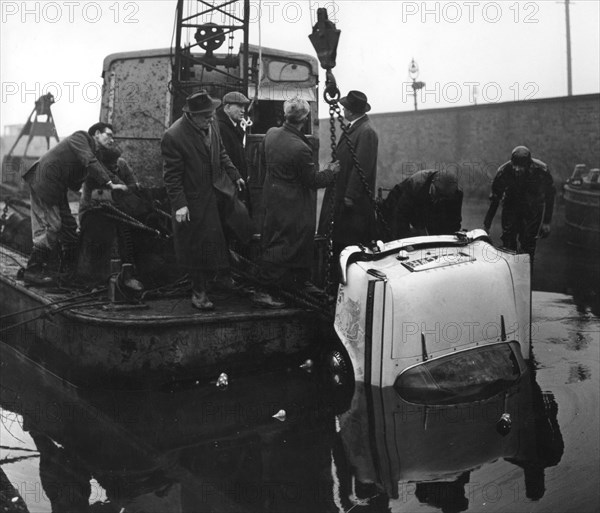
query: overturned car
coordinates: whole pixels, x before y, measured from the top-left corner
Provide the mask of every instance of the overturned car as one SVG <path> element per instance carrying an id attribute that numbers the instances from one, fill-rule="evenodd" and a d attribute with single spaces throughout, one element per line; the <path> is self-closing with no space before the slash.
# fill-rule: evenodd
<path id="1" fill-rule="evenodd" d="M 334 325 L 339 346 L 327 354 L 327 366 L 337 384 L 345 384 L 357 382 L 380 387 L 393 386 L 403 399 L 420 403 L 447 404 L 467 401 L 472 397 L 495 393 L 520 379 L 530 357 L 531 297 L 529 256 L 494 248 L 483 229 L 448 236 L 418 237 L 383 243 L 372 249 L 356 246 L 346 248 L 340 256 L 342 282 L 338 293 Z"/>

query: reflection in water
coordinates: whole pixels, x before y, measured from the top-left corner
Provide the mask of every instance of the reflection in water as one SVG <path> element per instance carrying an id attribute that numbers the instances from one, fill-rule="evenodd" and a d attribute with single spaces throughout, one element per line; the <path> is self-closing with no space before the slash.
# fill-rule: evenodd
<path id="1" fill-rule="evenodd" d="M 401 399 L 392 388 L 381 389 L 357 384 L 351 408 L 339 417 L 340 430 L 339 436 L 345 452 L 334 453 L 340 483 L 346 483 L 343 488 L 345 509 L 358 508 L 363 511 L 411 511 L 411 499 L 448 512 L 467 511 L 471 495 L 470 479 L 471 471 L 500 458 L 523 469 L 525 494 L 529 500 L 539 500 L 545 493 L 544 468 L 558 464 L 563 453 L 564 446 L 557 420 L 557 406 L 552 393 L 543 393 L 535 380 L 534 370 L 529 370 L 517 384 L 490 399 L 451 406 L 428 406 L 409 403 Z M 503 430 L 499 421 L 504 413 L 509 415 L 510 430 Z"/>
<path id="2" fill-rule="evenodd" d="M 589 340 L 586 335 L 579 332 L 575 332 L 571 337 L 568 344 L 568 348 L 572 350 L 578 351 L 586 348 L 589 344 Z"/>
<path id="3" fill-rule="evenodd" d="M 338 431 L 335 427 L 334 408 L 315 376 L 299 371 L 257 376 L 232 382 L 225 393 L 213 386 L 160 392 L 84 392 L 65 385 L 2 344 L 2 383 L 1 404 L 5 412 L 18 413 L 39 454 L 39 479 L 54 512 L 151 512 L 254 511 L 258 512 L 411 511 L 420 503 L 445 512 L 467 511 L 473 496 L 472 470 L 500 458 L 522 469 L 526 498 L 538 501 L 545 493 L 544 469 L 559 463 L 564 447 L 557 419 L 557 406 L 551 393 L 542 393 L 531 370 L 517 384 L 490 399 L 449 406 L 424 406 L 403 401 L 393 389 L 365 388 L 363 383 L 357 383 L 349 410 L 338 416 Z M 509 414 L 510 430 L 502 430 L 499 421 L 503 414 Z M 271 418 L 280 408 L 286 411 L 285 423 Z"/>
<path id="4" fill-rule="evenodd" d="M 466 496 L 465 485 L 469 482 L 470 472 L 464 472 L 454 480 L 446 482 L 425 482 L 417 483 L 415 489 L 415 495 L 420 503 L 424 503 L 440 509 L 445 512 L 459 512 L 468 510 L 469 501 Z"/>
<path id="5" fill-rule="evenodd" d="M 334 426 L 330 405 L 314 400 L 323 395 L 315 377 L 300 370 L 232 380 L 226 392 L 215 387 L 161 392 L 85 392 L 63 384 L 59 379 L 34 366 L 5 345 L 0 343 L 2 367 L 1 405 L 6 415 L 13 412 L 22 416 L 23 430 L 29 433 L 39 454 L 39 479 L 53 511 L 60 512 L 130 512 L 285 511 L 332 511 L 331 480 L 328 463 Z M 285 423 L 274 419 L 272 415 L 282 408 L 287 412 Z M 88 507 L 89 496 L 96 503 Z"/>
<path id="6" fill-rule="evenodd" d="M 88 392 L 72 388 L 0 343 L 1 379 L 0 404 L 7 416 L 11 411 L 21 416 L 23 429 L 32 437 L 31 448 L 39 452 L 39 479 L 52 511 L 82 513 L 109 512 L 200 512 L 204 511 L 261 512 L 412 512 L 421 507 L 447 512 L 480 510 L 486 497 L 493 503 L 499 482 L 516 486 L 529 501 L 540 500 L 546 493 L 545 469 L 559 464 L 565 447 L 557 420 L 558 408 L 552 393 L 541 391 L 533 370 L 528 370 L 516 384 L 491 398 L 447 406 L 423 405 L 406 402 L 391 388 L 380 389 L 357 384 L 348 410 L 336 417 L 337 408 L 316 375 L 296 370 L 230 380 L 228 390 L 190 385 L 158 392 Z M 498 459 L 514 470 L 516 478 L 506 478 L 506 468 L 494 477 L 487 473 L 483 485 L 480 470 Z M 570 382 L 590 379 L 590 368 L 581 364 L 571 367 Z M 499 422 L 504 413 L 509 415 L 510 430 L 504 430 Z M 271 418 L 280 409 L 287 411 L 285 423 Z M 502 511 L 516 511 L 510 503 Z"/>
<path id="7" fill-rule="evenodd" d="M 591 372 L 590 368 L 584 365 L 580 364 L 576 364 L 571 366 L 569 370 L 569 374 L 567 382 L 568 384 L 577 383 L 589 379 L 591 376 Z"/>

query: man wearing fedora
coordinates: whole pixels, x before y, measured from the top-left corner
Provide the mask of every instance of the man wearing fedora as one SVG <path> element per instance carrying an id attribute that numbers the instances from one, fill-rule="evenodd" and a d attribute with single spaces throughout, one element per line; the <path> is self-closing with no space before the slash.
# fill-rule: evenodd
<path id="1" fill-rule="evenodd" d="M 462 220 L 461 209 L 462 211 L 463 192 L 459 187 L 456 173 L 452 170 L 437 170 L 431 169 L 419 171 L 404 180 L 390 191 L 382 206 L 382 211 L 391 231 L 391 240 L 418 235 L 435 235 L 452 234 L 460 230 Z"/>
<path id="2" fill-rule="evenodd" d="M 208 282 L 214 282 L 226 289 L 234 290 L 235 286 L 230 274 L 228 246 L 224 234 L 224 224 L 243 242 L 247 243 L 252 233 L 249 216 L 243 204 L 236 199 L 235 190 L 244 188 L 244 181 L 224 149 L 214 122 L 215 109 L 221 102 L 210 97 L 204 89 L 189 96 L 183 109 L 183 114 L 165 133 L 161 142 L 161 149 L 164 162 L 163 176 L 172 211 L 175 249 L 179 265 L 190 274 L 193 286 L 192 305 L 201 310 L 213 310 L 214 305 L 207 295 Z"/>
<path id="3" fill-rule="evenodd" d="M 342 136 L 337 147 L 337 155 L 341 168 L 334 185 L 326 190 L 319 225 L 319 233 L 327 234 L 332 213 L 330 209 L 332 195 L 334 196 L 333 209 L 334 222 L 333 235 L 333 248 L 336 258 L 344 247 L 358 243 L 367 244 L 375 237 L 375 212 L 355 165 L 346 139 Z M 371 109 L 366 96 L 363 92 L 352 90 L 339 101 L 343 108 L 345 118 L 349 123 L 347 129 L 349 138 L 371 193 L 374 194 L 377 170 L 378 137 L 366 113 Z"/>

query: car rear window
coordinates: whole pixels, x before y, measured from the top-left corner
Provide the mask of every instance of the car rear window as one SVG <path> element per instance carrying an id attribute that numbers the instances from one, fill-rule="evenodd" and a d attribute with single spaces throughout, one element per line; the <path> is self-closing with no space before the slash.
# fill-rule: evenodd
<path id="1" fill-rule="evenodd" d="M 398 376 L 394 384 L 394 389 L 406 401 L 421 404 L 456 404 L 476 400 L 482 400 L 492 396 L 515 383 L 521 375 L 520 350 L 516 341 L 480 347 L 431 360 L 410 368 Z"/>

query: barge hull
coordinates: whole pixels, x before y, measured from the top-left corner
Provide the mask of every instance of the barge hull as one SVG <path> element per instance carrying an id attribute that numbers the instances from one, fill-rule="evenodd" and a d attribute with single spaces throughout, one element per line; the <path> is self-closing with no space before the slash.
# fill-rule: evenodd
<path id="1" fill-rule="evenodd" d="M 146 309 L 112 310 L 94 301 L 69 307 L 76 299 L 64 292 L 53 293 L 42 289 L 28 288 L 15 278 L 20 262 L 18 255 L 3 246 L 1 250 L 0 299 L 3 319 L 1 339 L 38 363 L 74 384 L 86 386 L 130 386 L 156 384 L 184 379 L 213 380 L 222 372 L 245 372 L 267 365 L 299 364 L 314 350 L 324 326 L 313 313 L 298 309 L 271 311 L 253 309 L 248 298 L 233 296 L 222 298 L 214 312 L 200 312 L 191 307 L 188 297 L 148 300 Z"/>

